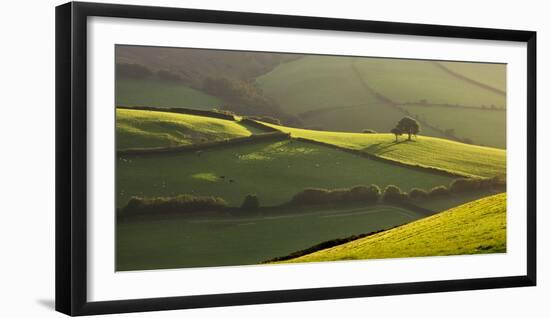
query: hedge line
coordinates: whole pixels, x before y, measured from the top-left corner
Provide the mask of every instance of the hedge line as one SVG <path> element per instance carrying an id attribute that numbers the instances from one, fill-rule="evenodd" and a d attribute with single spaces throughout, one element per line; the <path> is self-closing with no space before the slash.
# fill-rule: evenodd
<path id="1" fill-rule="evenodd" d="M 300 257 L 309 254 L 313 253 L 320 250 L 326 249 L 349 242 L 369 236 L 388 230 L 386 229 L 380 230 L 368 233 L 353 235 L 343 238 L 338 238 L 330 240 L 325 241 L 305 249 L 297 251 L 287 255 L 273 258 L 260 263 L 268 263 L 275 262 L 284 261 Z"/>
<path id="2" fill-rule="evenodd" d="M 309 206 L 330 206 L 354 203 L 361 203 L 367 205 L 374 205 L 380 202 L 400 206 L 425 215 L 432 215 L 434 211 L 417 206 L 413 203 L 432 198 L 439 198 L 447 196 L 453 193 L 460 193 L 482 189 L 501 189 L 506 186 L 502 178 L 492 178 L 490 179 L 458 179 L 453 181 L 449 187 L 443 186 L 437 186 L 427 191 L 416 188 L 409 193 L 403 192 L 398 186 L 388 184 L 382 192 L 377 185 L 364 186 L 360 185 L 349 188 L 335 189 L 331 190 L 319 188 L 307 188 L 293 196 L 289 202 L 278 206 L 266 207 L 260 207 L 260 198 L 254 194 L 246 195 L 240 207 L 230 207 L 222 198 L 209 196 L 197 196 L 185 194 L 174 197 L 168 197 L 146 198 L 134 197 L 119 211 L 120 216 L 172 214 L 179 214 L 188 215 L 193 213 L 206 211 L 215 212 L 224 211 L 234 215 L 264 212 L 274 209 L 296 206 L 300 207 Z"/>
<path id="3" fill-rule="evenodd" d="M 274 132 L 281 132 L 281 131 L 277 129 L 264 124 L 255 120 L 248 118 L 243 118 L 240 122 L 254 127 L 265 131 Z"/>
<path id="4" fill-rule="evenodd" d="M 211 117 L 228 120 L 235 121 L 234 115 L 227 113 L 215 111 L 205 110 L 200 110 L 184 108 L 177 108 L 173 107 L 169 108 L 164 108 L 144 106 L 128 107 L 130 106 L 116 106 L 120 109 L 141 110 L 154 111 L 175 113 L 195 115 L 202 116 Z"/>
<path id="5" fill-rule="evenodd" d="M 158 197 L 152 198 L 134 197 L 130 199 L 126 206 L 119 211 L 119 216 L 153 215 L 164 214 L 170 214 L 187 215 L 199 212 L 210 211 L 223 211 L 227 209 L 228 205 L 226 201 L 220 197 L 208 196 L 197 196 L 184 194 L 173 197 Z"/>
<path id="6" fill-rule="evenodd" d="M 269 140 L 277 141 L 282 140 L 289 139 L 291 134 L 289 134 L 277 131 L 271 132 L 243 137 L 239 137 L 225 140 L 180 146 L 152 148 L 136 148 L 120 150 L 117 150 L 117 156 L 134 156 L 158 154 L 194 152 L 196 151 L 214 148 L 237 145 L 237 144 L 252 143 Z"/>
<path id="7" fill-rule="evenodd" d="M 365 186 L 359 185 L 351 188 L 347 188 L 330 190 L 318 188 L 307 188 L 295 195 L 288 204 L 292 206 L 337 204 L 340 203 L 376 203 L 380 197 L 380 191 L 379 187 L 375 185 Z"/>

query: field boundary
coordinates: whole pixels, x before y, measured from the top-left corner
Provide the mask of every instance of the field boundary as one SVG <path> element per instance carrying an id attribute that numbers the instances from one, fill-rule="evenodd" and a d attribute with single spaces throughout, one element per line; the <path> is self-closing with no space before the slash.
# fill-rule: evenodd
<path id="1" fill-rule="evenodd" d="M 227 114 L 213 111 L 201 110 L 192 109 L 186 108 L 178 108 L 172 107 L 166 108 L 146 106 L 138 106 L 134 107 L 128 106 L 117 106 L 116 109 L 139 110 L 151 111 L 162 112 L 183 114 L 196 115 L 206 117 L 211 117 L 233 121 L 237 121 L 234 115 Z"/>
<path id="2" fill-rule="evenodd" d="M 364 88 L 370 92 L 377 98 L 382 102 L 392 107 L 406 116 L 411 116 L 409 111 L 400 107 L 401 103 L 394 102 L 394 101 L 370 87 L 367 82 L 363 77 L 361 73 L 357 68 L 353 61 L 350 65 L 354 73 L 361 83 Z M 448 136 L 443 129 L 434 126 L 419 118 L 414 118 L 422 125 L 440 133 L 447 139 L 456 141 L 463 142 L 463 140 L 456 136 Z"/>
<path id="3" fill-rule="evenodd" d="M 474 85 L 490 91 L 502 96 L 506 96 L 506 92 L 486 84 L 479 82 L 461 74 L 456 72 L 445 66 L 435 61 L 431 62 L 437 67 L 451 75 L 459 79 L 467 82 Z"/>
<path id="4" fill-rule="evenodd" d="M 269 132 L 281 132 L 281 131 L 277 129 L 270 126 L 264 124 L 258 121 L 248 118 L 244 118 L 239 121 L 239 123 L 246 125 L 249 125 L 262 130 Z"/>
<path id="5" fill-rule="evenodd" d="M 243 144 L 252 143 L 269 140 L 277 141 L 282 140 L 290 139 L 290 134 L 279 131 L 253 135 L 245 137 L 240 137 L 236 138 L 198 144 L 186 145 L 169 147 L 147 148 L 136 148 L 120 150 L 117 150 L 117 157 L 138 156 L 146 155 L 167 154 L 180 153 L 195 152 L 213 148 L 218 148 Z"/>
<path id="6" fill-rule="evenodd" d="M 399 103 L 395 105 L 397 106 L 404 107 L 411 106 L 426 107 L 437 108 L 437 107 L 457 109 L 466 109 L 482 111 L 495 112 L 500 112 L 504 111 L 504 112 L 508 109 L 504 108 L 498 108 L 484 107 L 486 108 L 475 106 L 461 105 L 455 104 L 457 105 L 447 104 L 428 103 L 412 102 L 409 102 L 405 103 Z"/>

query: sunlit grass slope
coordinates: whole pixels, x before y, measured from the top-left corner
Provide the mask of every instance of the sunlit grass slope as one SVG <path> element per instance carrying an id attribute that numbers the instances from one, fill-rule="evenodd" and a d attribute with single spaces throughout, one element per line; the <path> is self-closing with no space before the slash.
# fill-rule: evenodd
<path id="1" fill-rule="evenodd" d="M 470 145 L 438 138 L 419 136 L 411 141 L 406 141 L 406 137 L 402 136 L 396 144 L 394 134 L 374 134 L 331 132 L 300 129 L 267 124 L 284 132 L 291 133 L 291 137 L 299 137 L 335 145 L 341 147 L 363 151 L 384 158 L 412 165 L 438 168 L 466 176 L 491 177 L 506 174 L 506 152 L 500 149 Z"/>
<path id="2" fill-rule="evenodd" d="M 254 132 L 252 128 L 248 128 L 234 121 L 227 120 L 210 117 L 157 111 L 122 109 L 116 109 L 116 123 L 117 149 L 142 148 L 173 146 L 183 145 L 249 136 Z"/>
<path id="3" fill-rule="evenodd" d="M 164 108 L 171 107 L 181 107 L 195 109 L 210 110 L 219 106 L 223 103 L 217 98 L 186 86 L 182 83 L 165 81 L 151 79 L 147 80 L 127 79 L 118 79 L 116 82 L 116 105 L 121 106 L 141 106 L 160 107 Z"/>
<path id="4" fill-rule="evenodd" d="M 420 220 L 386 231 L 371 236 L 290 260 L 287 262 L 314 262 L 359 259 L 374 259 L 450 255 L 496 253 L 506 253 L 506 194 L 504 193 L 477 200 Z"/>
<path id="5" fill-rule="evenodd" d="M 190 194 L 222 197 L 233 206 L 240 206 L 246 194 L 257 194 L 261 205 L 266 206 L 278 205 L 289 201 L 293 195 L 309 187 L 332 189 L 362 185 L 376 184 L 382 187 L 392 183 L 407 191 L 414 187 L 428 189 L 434 186 L 450 184 L 452 177 L 422 171 L 366 158 L 333 148 L 290 139 L 283 141 L 264 141 L 237 145 L 217 149 L 215 148 L 192 153 L 179 153 L 139 157 L 120 157 L 117 161 L 117 206 L 124 206 L 132 196 L 171 196 L 185 193 Z"/>

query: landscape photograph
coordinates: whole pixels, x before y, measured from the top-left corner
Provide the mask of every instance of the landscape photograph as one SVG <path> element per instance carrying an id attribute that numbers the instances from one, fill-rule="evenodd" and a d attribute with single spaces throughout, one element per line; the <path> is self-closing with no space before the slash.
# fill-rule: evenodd
<path id="1" fill-rule="evenodd" d="M 115 271 L 125 271 L 249 265 L 268 266 L 291 263 L 348 261 L 439 256 L 450 257 L 507 252 L 506 191 L 506 143 L 507 79 L 506 64 L 486 62 L 430 60 L 369 56 L 348 56 L 124 45 L 115 45 L 115 116 L 116 120 L 115 189 Z"/>

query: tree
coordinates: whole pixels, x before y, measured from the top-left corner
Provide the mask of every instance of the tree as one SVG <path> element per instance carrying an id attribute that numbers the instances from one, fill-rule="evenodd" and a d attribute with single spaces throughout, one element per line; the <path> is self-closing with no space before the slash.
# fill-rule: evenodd
<path id="1" fill-rule="evenodd" d="M 250 211 L 257 210 L 259 207 L 260 206 L 258 197 L 256 195 L 252 194 L 248 194 L 245 198 L 241 206 L 241 209 L 244 210 Z"/>
<path id="2" fill-rule="evenodd" d="M 404 133 L 408 134 L 408 140 L 411 140 L 411 135 L 415 135 L 416 136 L 420 131 L 420 126 L 418 122 L 413 118 L 407 116 L 407 117 L 402 118 L 397 124 L 395 128 L 399 129 L 402 133 Z"/>
<path id="3" fill-rule="evenodd" d="M 404 196 L 400 188 L 394 185 L 388 185 L 384 190 L 382 197 L 383 201 L 388 202 L 401 202 L 404 198 Z"/>
<path id="4" fill-rule="evenodd" d="M 395 135 L 395 139 L 396 143 L 398 140 L 398 136 L 401 136 L 402 135 L 402 131 L 401 130 L 397 128 L 393 128 L 390 132 Z"/>

